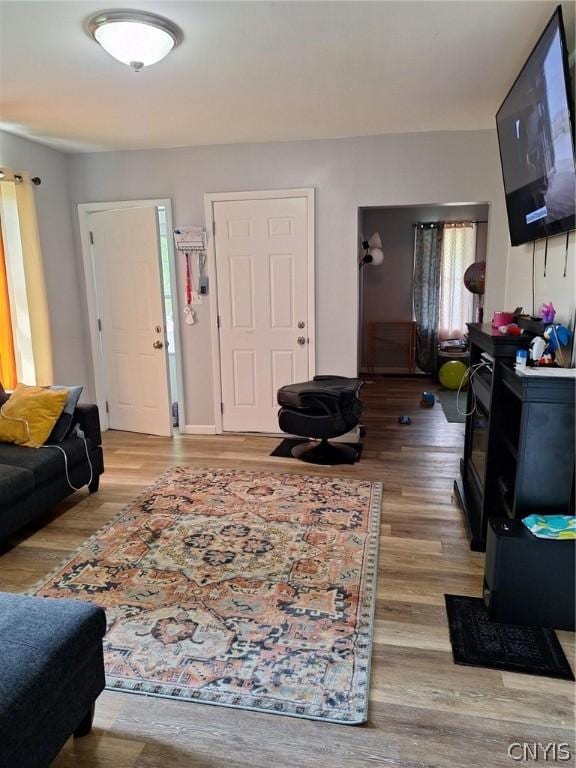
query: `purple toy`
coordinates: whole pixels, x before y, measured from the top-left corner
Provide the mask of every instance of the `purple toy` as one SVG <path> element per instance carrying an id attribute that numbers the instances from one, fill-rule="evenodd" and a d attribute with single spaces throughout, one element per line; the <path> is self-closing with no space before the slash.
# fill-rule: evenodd
<path id="1" fill-rule="evenodd" d="M 543 303 L 540 308 L 539 313 L 542 320 L 548 325 L 553 323 L 556 313 L 555 309 L 552 302 L 548 304 Z"/>

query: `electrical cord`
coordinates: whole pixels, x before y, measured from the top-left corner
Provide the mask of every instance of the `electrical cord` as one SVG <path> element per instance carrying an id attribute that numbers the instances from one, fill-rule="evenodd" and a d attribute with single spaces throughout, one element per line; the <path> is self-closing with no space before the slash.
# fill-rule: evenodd
<path id="1" fill-rule="evenodd" d="M 16 422 L 24 425 L 26 432 L 28 441 L 32 440 L 31 439 L 31 435 L 28 421 L 23 418 L 14 417 L 10 417 L 5 414 L 4 409 L 6 402 L 0 409 L 0 416 L 6 420 Z"/>
<path id="2" fill-rule="evenodd" d="M 85 435 L 79 424 L 76 424 L 72 432 L 74 435 L 83 440 L 87 461 L 90 468 L 90 476 L 88 481 L 79 487 L 74 486 L 70 479 L 68 467 L 68 457 L 65 451 L 61 446 L 54 444 L 40 446 L 41 449 L 47 449 L 54 448 L 60 451 L 64 457 L 64 466 L 67 483 L 72 490 L 77 491 L 86 485 L 91 485 L 93 478 L 93 468 Z M 4 414 L 4 404 L 0 409 L 0 417 L 9 421 L 13 421 L 24 425 L 29 440 L 31 440 L 31 435 L 28 420 L 23 418 L 10 417 Z"/>
<path id="3" fill-rule="evenodd" d="M 64 464 L 66 479 L 69 486 L 72 490 L 77 491 L 81 490 L 84 485 L 91 485 L 93 478 L 93 467 L 91 462 L 86 438 L 84 433 L 79 424 L 76 424 L 73 431 L 74 435 L 83 440 L 87 461 L 90 468 L 90 476 L 87 482 L 83 483 L 81 486 L 77 487 L 73 485 L 70 479 L 68 467 L 68 457 L 64 449 L 60 446 L 55 444 L 45 445 L 40 447 L 47 449 L 54 448 L 60 451 L 64 457 Z"/>
<path id="4" fill-rule="evenodd" d="M 560 364 L 563 368 L 564 364 L 564 360 L 561 348 L 560 340 L 559 339 L 556 326 L 552 324 L 552 332 L 555 339 L 556 351 L 560 360 Z"/>
<path id="5" fill-rule="evenodd" d="M 488 363 L 483 361 L 467 368 L 466 374 L 462 379 L 457 392 L 456 407 L 459 414 L 467 417 L 471 415 L 476 411 L 477 405 L 477 397 L 473 385 L 473 378 L 480 369 L 484 367 L 489 367 Z M 468 412 L 461 410 L 459 402 L 462 389 L 463 386 L 466 381 L 469 383 L 472 397 L 472 409 Z"/>

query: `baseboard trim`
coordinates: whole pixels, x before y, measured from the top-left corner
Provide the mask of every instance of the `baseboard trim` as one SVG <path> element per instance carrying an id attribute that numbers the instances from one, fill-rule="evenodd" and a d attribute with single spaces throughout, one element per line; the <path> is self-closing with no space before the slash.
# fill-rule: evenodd
<path id="1" fill-rule="evenodd" d="M 180 434 L 199 435 L 217 435 L 216 425 L 183 425 L 179 427 Z M 358 426 L 344 435 L 331 439 L 332 442 L 355 443 L 360 441 L 360 431 Z M 298 437 L 291 435 L 280 432 L 275 434 L 263 433 L 235 433 L 231 432 L 226 434 L 242 434 L 257 437 L 274 437 L 280 439 L 286 437 Z"/>
<path id="2" fill-rule="evenodd" d="M 379 375 L 383 376 L 394 377 L 415 378 L 428 377 L 432 375 L 431 373 L 427 373 L 416 367 L 414 371 L 410 372 L 409 369 L 403 368 L 394 368 L 376 367 L 373 370 L 361 369 L 358 374 L 363 378 L 369 380 L 371 376 Z"/>
<path id="3" fill-rule="evenodd" d="M 409 368 L 403 367 L 392 367 L 376 366 L 371 369 L 360 369 L 360 374 L 366 376 L 370 376 L 370 374 L 381 374 L 404 375 L 411 375 L 412 373 Z"/>
<path id="4" fill-rule="evenodd" d="M 217 434 L 216 427 L 215 425 L 183 425 L 179 427 L 179 431 L 184 434 L 199 435 L 213 435 Z"/>

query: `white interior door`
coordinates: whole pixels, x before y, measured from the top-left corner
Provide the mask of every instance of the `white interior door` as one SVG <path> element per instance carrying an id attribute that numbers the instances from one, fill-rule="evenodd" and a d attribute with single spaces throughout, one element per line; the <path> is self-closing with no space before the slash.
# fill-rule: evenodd
<path id="1" fill-rule="evenodd" d="M 159 241 L 156 207 L 143 207 L 97 212 L 90 215 L 92 249 L 100 325 L 100 330 L 109 424 L 110 428 L 166 436 L 171 435 L 171 413 Z"/>
<path id="2" fill-rule="evenodd" d="M 278 432 L 276 394 L 279 386 L 309 379 L 308 254 L 308 199 L 304 197 L 252 199 L 213 202 L 217 275 L 223 430 L 230 431 Z"/>

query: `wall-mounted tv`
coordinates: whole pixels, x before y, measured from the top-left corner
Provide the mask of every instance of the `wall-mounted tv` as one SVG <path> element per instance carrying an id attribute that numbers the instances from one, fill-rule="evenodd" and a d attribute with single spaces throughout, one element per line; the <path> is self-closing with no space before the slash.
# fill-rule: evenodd
<path id="1" fill-rule="evenodd" d="M 574 153 L 574 113 L 566 43 L 561 7 L 559 5 L 497 113 L 496 118 L 511 241 L 513 246 L 574 229 L 576 209 L 576 175 Z"/>

